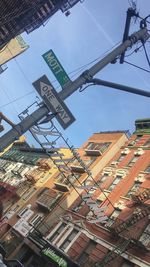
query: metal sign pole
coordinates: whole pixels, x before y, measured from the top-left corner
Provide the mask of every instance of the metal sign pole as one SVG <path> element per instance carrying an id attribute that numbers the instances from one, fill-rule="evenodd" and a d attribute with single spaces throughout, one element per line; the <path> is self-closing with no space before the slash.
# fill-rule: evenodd
<path id="1" fill-rule="evenodd" d="M 127 41 L 120 45 L 111 52 L 101 60 L 90 68 L 89 70 L 85 72 L 80 76 L 73 82 L 68 86 L 60 92 L 58 93 L 59 97 L 63 100 L 70 96 L 72 94 L 79 88 L 83 86 L 86 83 L 87 79 L 94 78 L 92 77 L 107 65 L 113 61 L 116 57 L 124 52 L 128 47 L 132 47 L 133 44 L 137 43 L 137 41 L 141 40 L 145 41 L 150 37 L 146 28 L 144 28 L 135 33 L 131 35 Z M 48 108 L 44 105 L 35 111 L 33 113 L 23 120 L 0 138 L 0 151 L 2 151 L 9 145 L 16 140 L 40 120 L 50 112 Z"/>

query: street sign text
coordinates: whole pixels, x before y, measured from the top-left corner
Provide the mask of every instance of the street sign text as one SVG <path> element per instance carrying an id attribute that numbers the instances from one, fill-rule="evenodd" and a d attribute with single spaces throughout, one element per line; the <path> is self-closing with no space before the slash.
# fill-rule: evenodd
<path id="1" fill-rule="evenodd" d="M 68 83 L 71 82 L 69 77 L 59 61 L 56 56 L 52 50 L 49 50 L 49 51 L 42 55 L 42 56 L 53 73 L 60 84 L 62 86 L 63 86 Z"/>
<path id="2" fill-rule="evenodd" d="M 63 128 L 66 129 L 69 125 L 73 123 L 75 119 L 74 117 L 68 108 L 65 104 L 61 99 L 46 76 L 45 75 L 33 83 L 33 85 L 37 91 L 41 96 L 43 99 L 43 100 L 51 112 L 57 113 L 56 116 L 57 119 Z"/>

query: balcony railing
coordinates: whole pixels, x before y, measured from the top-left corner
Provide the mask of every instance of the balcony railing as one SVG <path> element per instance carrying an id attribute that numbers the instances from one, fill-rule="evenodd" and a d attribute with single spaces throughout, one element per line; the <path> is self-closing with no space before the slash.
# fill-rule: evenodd
<path id="1" fill-rule="evenodd" d="M 132 194 L 131 197 L 132 198 L 133 202 L 137 203 L 141 204 L 139 203 L 144 203 L 146 200 L 150 199 L 150 188 L 145 188 L 147 189 L 143 189 L 145 190 L 141 192 L 137 192 L 136 194 Z"/>
<path id="2" fill-rule="evenodd" d="M 139 212 L 133 213 L 131 217 L 124 221 L 117 218 L 114 223 L 110 228 L 112 231 L 112 233 L 119 235 L 121 233 L 125 230 L 129 228 L 127 227 L 130 227 L 135 224 L 140 220 L 150 214 L 150 207 L 147 207 L 142 209 Z"/>
<path id="3" fill-rule="evenodd" d="M 44 193 L 40 196 L 36 202 L 38 205 L 49 211 L 51 211 L 57 204 L 59 200 L 62 196 L 62 193 L 59 192 L 59 193 L 53 190 L 49 190 L 49 191 Z"/>

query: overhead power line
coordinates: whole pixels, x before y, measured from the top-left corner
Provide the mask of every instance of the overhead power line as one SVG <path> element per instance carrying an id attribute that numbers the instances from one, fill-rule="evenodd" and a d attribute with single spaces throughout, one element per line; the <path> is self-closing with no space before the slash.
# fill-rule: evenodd
<path id="1" fill-rule="evenodd" d="M 150 61 L 146 48 L 145 43 L 143 41 L 143 46 L 145 54 L 149 67 L 150 67 Z"/>
<path id="2" fill-rule="evenodd" d="M 148 73 L 150 73 L 150 71 L 137 65 L 127 61 L 124 61 L 124 63 L 128 64 L 139 69 Z"/>
<path id="3" fill-rule="evenodd" d="M 109 49 L 107 50 L 100 56 L 77 68 L 68 73 L 68 74 L 71 75 L 71 79 L 72 78 L 78 74 L 80 72 L 84 70 L 85 70 L 85 68 L 94 63 L 111 51 L 112 49 L 121 43 L 122 42 L 118 42 Z M 37 93 L 33 91 L 30 92 L 25 94 L 7 103 L 0 106 L 0 108 L 3 108 L 24 98 L 25 97 L 34 93 Z M 18 68 L 24 77 L 27 82 L 28 82 L 30 86 L 32 83 L 29 79 L 16 58 L 13 58 Z M 51 82 L 52 84 L 58 81 L 56 79 Z M 9 49 L 10 53 L 12 54 L 10 47 Z"/>

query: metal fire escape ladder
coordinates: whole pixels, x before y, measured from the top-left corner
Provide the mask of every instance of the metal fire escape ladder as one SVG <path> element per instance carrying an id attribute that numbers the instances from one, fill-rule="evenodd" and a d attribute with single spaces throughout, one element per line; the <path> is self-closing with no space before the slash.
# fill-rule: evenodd
<path id="1" fill-rule="evenodd" d="M 115 223 L 110 228 L 111 232 L 116 235 L 116 234 L 119 235 L 125 230 L 132 226 L 140 220 L 150 214 L 150 206 L 143 208 L 141 211 L 134 214 L 128 219 L 125 221 L 119 220 L 121 219 L 116 219 Z M 124 252 L 127 248 L 130 242 L 130 246 L 132 243 L 132 246 L 136 244 L 137 246 L 138 244 L 141 248 L 145 248 L 138 240 L 131 238 L 129 240 L 125 240 L 120 244 L 113 250 L 107 254 L 104 258 L 101 263 L 97 263 L 96 267 L 103 267 L 108 263 Z M 138 195 L 138 201 L 143 202 L 150 198 L 149 193 L 150 195 L 150 189 L 146 189 Z M 117 253 L 117 256 L 116 255 Z"/>
<path id="2" fill-rule="evenodd" d="M 133 214 L 130 218 L 125 221 L 120 220 L 116 220 L 115 224 L 110 227 L 112 232 L 115 234 L 119 234 L 118 235 L 129 227 L 133 226 L 136 223 L 140 220 L 144 218 L 145 217 L 150 214 L 150 207 L 147 207 L 143 209 L 140 212 Z"/>
<path id="3" fill-rule="evenodd" d="M 134 202 L 140 204 L 144 202 L 149 199 L 150 199 L 150 188 L 145 188 L 143 192 L 140 192 L 131 196 L 131 197 L 133 201 Z"/>
<path id="4" fill-rule="evenodd" d="M 35 140 L 38 142 L 45 152 L 49 157 L 60 172 L 68 182 L 69 183 L 74 187 L 74 184 L 69 180 L 68 175 L 71 174 L 78 182 L 78 177 L 72 170 L 70 166 L 71 162 L 72 164 L 74 160 L 76 160 L 78 165 L 83 168 L 85 174 L 86 172 L 87 176 L 88 179 L 88 177 L 92 179 L 91 173 L 84 162 L 80 157 L 80 156 L 74 147 L 68 143 L 68 140 L 64 138 L 62 134 L 54 125 L 52 121 L 46 121 L 44 124 L 44 128 L 40 123 L 30 128 L 30 131 Z M 67 148 L 70 152 L 70 159 L 65 160 L 64 155 L 61 153 L 59 148 L 56 148 L 57 145 L 59 147 L 60 142 L 61 144 L 63 143 L 65 148 Z M 29 114 L 29 107 L 18 116 L 22 120 L 28 116 Z"/>
<path id="5" fill-rule="evenodd" d="M 107 264 L 118 257 L 125 251 L 126 251 L 127 248 L 131 241 L 129 238 L 128 240 L 124 240 L 112 250 L 108 253 L 100 263 L 96 263 L 95 266 L 96 267 L 105 267 L 106 265 Z"/>

